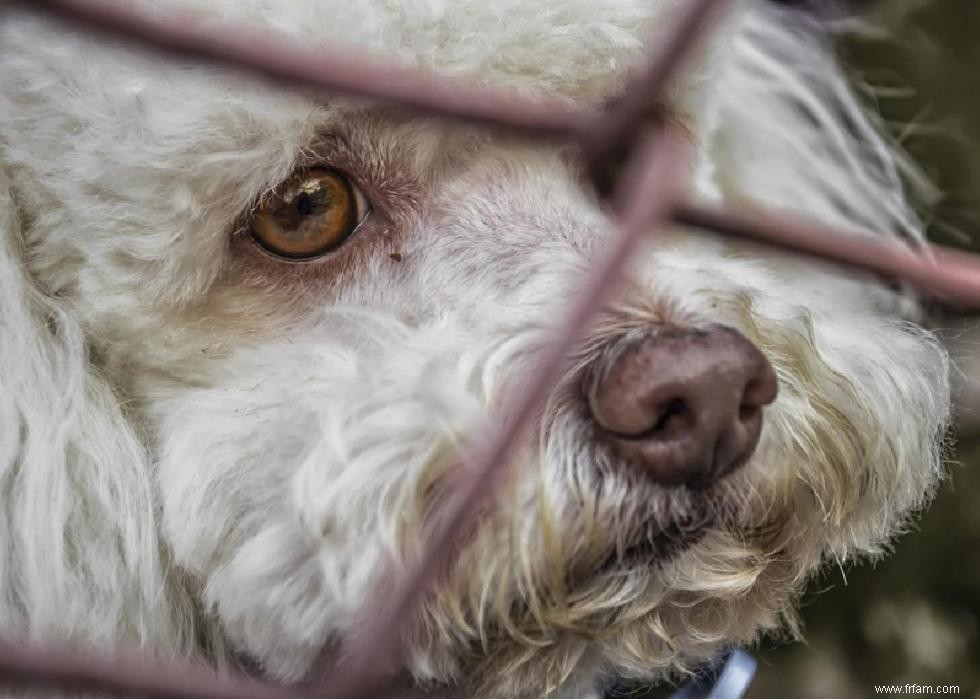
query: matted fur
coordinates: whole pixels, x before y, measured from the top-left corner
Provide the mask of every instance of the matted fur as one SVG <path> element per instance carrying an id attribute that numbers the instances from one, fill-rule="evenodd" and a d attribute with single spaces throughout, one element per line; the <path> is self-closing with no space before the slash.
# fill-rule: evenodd
<path id="1" fill-rule="evenodd" d="M 322 670 L 357 630 L 364 596 L 415 539 L 426 513 L 446 489 L 468 436 L 522 376 L 611 225 L 561 152 L 377 108 L 288 96 L 211 68 L 171 64 L 8 10 L 0 32 L 0 628 L 39 639 L 69 639 L 105 649 L 124 643 L 231 664 L 242 660 L 288 682 Z M 497 506 L 488 510 L 411 634 L 404 697 L 590 697 L 606 676 L 664 678 L 768 632 L 794 631 L 793 600 L 819 566 L 879 552 L 929 496 L 938 477 L 948 398 L 946 357 L 932 336 L 914 324 L 912 301 L 874 280 L 796 258 L 674 230 L 635 260 L 633 280 L 609 308 L 552 400 Z M 748 1 L 739 5 L 674 100 L 698 147 L 691 195 L 718 201 L 752 200 L 915 241 L 922 235 L 899 182 L 900 161 L 858 105 L 822 42 L 798 15 Z M 484 0 L 368 1 L 201 0 L 196 11 L 268 26 L 312 41 L 343 42 L 448 74 L 583 100 L 607 94 L 676 0 Z M 747 466 L 706 492 L 658 488 L 616 462 L 595 440 L 576 387 L 583 370 L 664 323 L 695 325 L 709 321 L 735 326 L 767 354 L 781 382 L 757 451 Z M 298 166 L 326 163 L 349 174 L 373 202 L 374 214 L 353 240 L 320 262 L 290 265 L 252 246 L 242 223 L 254 203 Z M 667 547 L 653 560 L 616 562 L 627 549 L 646 540 Z"/>

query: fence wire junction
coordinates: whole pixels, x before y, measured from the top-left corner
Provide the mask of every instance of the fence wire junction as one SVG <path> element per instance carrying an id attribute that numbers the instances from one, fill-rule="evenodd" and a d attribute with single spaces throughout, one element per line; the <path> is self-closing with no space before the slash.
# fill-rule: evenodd
<path id="1" fill-rule="evenodd" d="M 130 653 L 98 658 L 63 647 L 34 645 L 0 639 L 0 685 L 33 689 L 82 690 L 165 699 L 363 699 L 384 696 L 385 670 L 398 666 L 400 630 L 412 621 L 437 573 L 450 563 L 459 533 L 495 492 L 504 467 L 564 370 L 567 357 L 620 281 L 631 254 L 661 226 L 674 224 L 754 241 L 905 281 L 947 302 L 980 308 L 980 257 L 928 244 L 914 251 L 869 232 L 839 230 L 793 216 L 765 212 L 718 209 L 685 201 L 686 139 L 671 123 L 665 98 L 705 34 L 731 4 L 730 0 L 689 0 L 669 19 L 674 23 L 617 100 L 596 108 L 575 110 L 545 96 L 535 97 L 443 79 L 331 49 L 312 48 L 247 27 L 205 27 L 190 16 L 151 17 L 123 3 L 65 0 L 0 0 L 0 12 L 14 8 L 45 14 L 85 30 L 108 34 L 169 55 L 223 65 L 316 97 L 344 95 L 396 106 L 422 115 L 466 121 L 525 138 L 547 139 L 576 146 L 597 191 L 607 196 L 618 218 L 615 232 L 570 307 L 556 337 L 542 353 L 522 390 L 508 399 L 499 422 L 491 425 L 471 456 L 469 466 L 426 533 L 422 549 L 411 554 L 383 598 L 368 596 L 363 627 L 334 673 L 309 687 L 287 688 L 245 678 L 216 674 L 186 662 L 151 660 Z"/>

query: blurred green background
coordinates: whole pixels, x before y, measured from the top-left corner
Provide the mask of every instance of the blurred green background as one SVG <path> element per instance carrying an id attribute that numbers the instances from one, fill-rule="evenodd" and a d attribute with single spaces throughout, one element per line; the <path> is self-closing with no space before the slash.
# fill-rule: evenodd
<path id="1" fill-rule="evenodd" d="M 897 541 L 894 554 L 875 565 L 866 564 L 843 571 L 830 569 L 811 585 L 802 609 L 807 643 L 770 647 L 757 654 L 761 668 L 748 696 L 757 699 L 773 697 L 872 697 L 875 684 L 959 685 L 961 696 L 980 699 L 980 389 L 980 334 L 976 320 L 946 309 L 936 319 L 959 366 L 957 449 L 950 467 L 950 476 L 930 509 L 920 519 L 916 530 Z M 851 68 L 860 91 L 881 111 L 896 140 L 916 159 L 936 189 L 931 205 L 924 212 L 932 240 L 980 252 L 980 0 L 883 0 L 874 5 L 865 26 L 843 36 L 839 52 Z"/>

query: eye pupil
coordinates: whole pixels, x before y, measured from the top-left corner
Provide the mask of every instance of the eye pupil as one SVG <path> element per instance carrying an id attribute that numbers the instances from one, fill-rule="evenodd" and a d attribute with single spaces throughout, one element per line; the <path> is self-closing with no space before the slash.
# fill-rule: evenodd
<path id="1" fill-rule="evenodd" d="M 304 192 L 297 197 L 297 202 L 296 204 L 298 212 L 303 216 L 308 216 L 313 214 L 315 209 L 315 203 L 312 198 L 308 193 Z"/>

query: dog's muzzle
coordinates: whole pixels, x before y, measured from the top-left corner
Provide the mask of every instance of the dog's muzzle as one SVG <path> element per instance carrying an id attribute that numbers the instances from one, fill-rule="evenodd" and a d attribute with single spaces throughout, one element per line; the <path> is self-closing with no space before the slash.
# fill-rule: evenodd
<path id="1" fill-rule="evenodd" d="M 659 485 L 683 485 L 704 489 L 747 461 L 758 443 L 763 421 L 763 407 L 776 399 L 777 381 L 773 368 L 760 350 L 736 330 L 720 325 L 693 328 L 665 327 L 626 347 L 612 347 L 599 359 L 584 385 L 588 405 L 601 440 L 609 445 L 625 464 L 641 470 Z"/>

